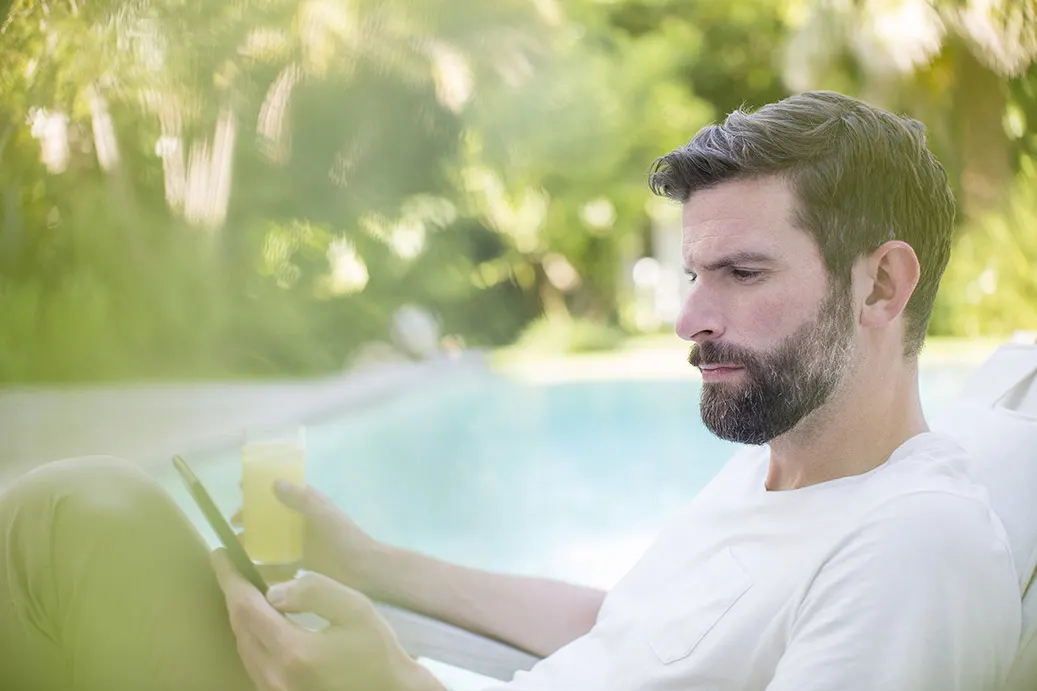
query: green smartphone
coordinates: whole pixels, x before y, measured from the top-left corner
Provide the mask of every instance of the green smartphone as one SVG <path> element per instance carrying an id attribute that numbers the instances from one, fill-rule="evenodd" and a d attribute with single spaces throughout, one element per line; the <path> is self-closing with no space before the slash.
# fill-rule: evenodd
<path id="1" fill-rule="evenodd" d="M 193 499 L 227 551 L 229 558 L 237 570 L 262 593 L 266 594 L 268 586 L 231 527 L 219 511 L 208 493 L 195 475 L 180 456 L 174 456 L 173 464 L 183 479 Z"/>

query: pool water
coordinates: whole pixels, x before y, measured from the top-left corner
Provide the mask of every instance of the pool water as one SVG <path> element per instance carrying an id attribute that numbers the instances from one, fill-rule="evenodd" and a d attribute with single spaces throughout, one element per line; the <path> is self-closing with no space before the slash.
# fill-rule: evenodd
<path id="1" fill-rule="evenodd" d="M 363 528 L 379 539 L 470 566 L 567 579 L 599 587 L 610 587 L 636 560 L 671 512 L 694 497 L 739 446 L 714 438 L 701 423 L 698 411 L 700 384 L 697 379 L 576 381 L 538 386 L 491 373 L 462 374 L 448 385 L 416 390 L 308 427 L 307 481 L 332 498 Z M 227 516 L 240 504 L 240 459 L 235 449 L 187 458 Z M 958 363 L 922 369 L 923 407 L 933 413 L 957 391 L 970 368 Z M 212 545 L 217 542 L 170 467 L 155 471 Z"/>

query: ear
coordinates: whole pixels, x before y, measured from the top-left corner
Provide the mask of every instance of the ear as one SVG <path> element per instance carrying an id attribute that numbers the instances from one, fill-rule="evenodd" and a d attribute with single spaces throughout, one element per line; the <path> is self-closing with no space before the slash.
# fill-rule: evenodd
<path id="1" fill-rule="evenodd" d="M 894 240 L 885 243 L 863 260 L 862 271 L 862 290 L 865 294 L 861 309 L 861 325 L 870 328 L 879 328 L 889 325 L 903 312 L 916 286 L 920 276 L 920 266 L 916 253 L 910 245 L 902 241 Z"/>

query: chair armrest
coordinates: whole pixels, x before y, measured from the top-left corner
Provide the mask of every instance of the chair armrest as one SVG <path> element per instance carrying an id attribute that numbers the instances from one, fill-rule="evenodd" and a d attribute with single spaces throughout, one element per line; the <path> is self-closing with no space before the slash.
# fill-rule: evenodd
<path id="1" fill-rule="evenodd" d="M 414 657 L 424 657 L 486 676 L 505 681 L 510 680 L 517 671 L 530 669 L 540 658 L 498 641 L 424 615 L 382 603 L 375 603 L 378 611 L 391 625 L 404 649 Z"/>

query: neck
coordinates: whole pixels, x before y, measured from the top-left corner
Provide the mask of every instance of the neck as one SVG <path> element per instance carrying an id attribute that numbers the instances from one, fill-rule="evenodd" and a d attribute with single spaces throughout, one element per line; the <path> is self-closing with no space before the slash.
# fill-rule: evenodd
<path id="1" fill-rule="evenodd" d="M 896 448 L 915 435 L 928 431 L 920 401 L 916 361 L 896 356 L 880 363 L 863 361 L 826 404 L 803 419 L 794 429 L 771 442 L 771 462 L 766 484 L 767 490 L 789 490 L 868 472 L 885 462 Z"/>

